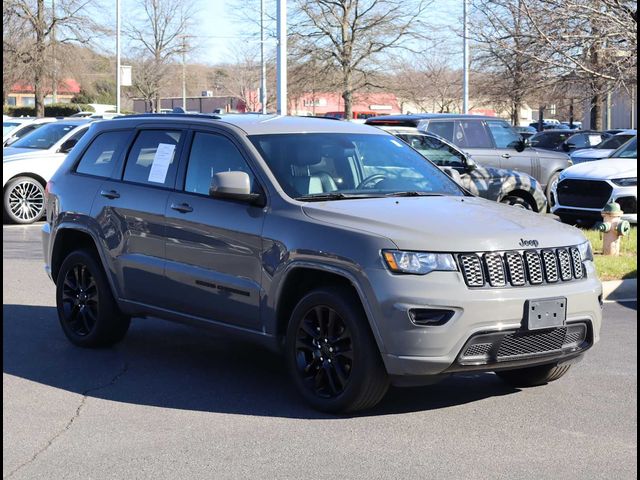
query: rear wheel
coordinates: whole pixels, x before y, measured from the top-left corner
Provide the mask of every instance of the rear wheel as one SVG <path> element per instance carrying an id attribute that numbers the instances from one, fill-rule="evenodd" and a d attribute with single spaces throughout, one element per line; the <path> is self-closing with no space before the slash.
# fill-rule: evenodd
<path id="1" fill-rule="evenodd" d="M 500 371 L 495 372 L 502 380 L 511 385 L 517 387 L 531 387 L 545 384 L 558 379 L 567 373 L 571 365 L 544 365 L 526 368 Z"/>
<path id="2" fill-rule="evenodd" d="M 68 255 L 62 264 L 57 277 L 56 288 L 57 309 L 60 323 L 65 334 L 70 341 L 76 345 L 83 347 L 101 347 L 113 345 L 124 337 L 129 327 L 130 318 L 120 312 L 111 292 L 104 270 L 93 254 L 87 250 L 78 250 Z"/>
<path id="3" fill-rule="evenodd" d="M 287 330 L 286 347 L 287 363 L 295 385 L 306 401 L 318 410 L 329 412 L 344 412 L 361 410 L 373 407 L 383 398 L 390 384 L 378 349 L 359 301 L 352 293 L 345 289 L 332 287 L 314 290 L 302 298 L 294 310 Z"/>
<path id="4" fill-rule="evenodd" d="M 28 224 L 33 223 L 41 219 L 45 212 L 44 203 L 45 192 L 43 187 L 38 181 L 33 178 L 24 176 L 15 178 L 9 181 L 4 190 L 4 218 L 14 223 L 23 224 Z"/>

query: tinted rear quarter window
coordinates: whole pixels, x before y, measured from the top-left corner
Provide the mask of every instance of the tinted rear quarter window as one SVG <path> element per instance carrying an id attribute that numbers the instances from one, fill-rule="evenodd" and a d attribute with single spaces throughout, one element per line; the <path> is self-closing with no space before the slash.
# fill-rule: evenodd
<path id="1" fill-rule="evenodd" d="M 430 121 L 427 127 L 427 132 L 433 133 L 446 139 L 450 141 L 454 141 L 454 121 Z"/>
<path id="2" fill-rule="evenodd" d="M 125 145 L 130 133 L 126 131 L 114 131 L 100 134 L 93 141 L 83 155 L 76 169 L 77 173 L 106 177 L 111 176 L 116 161 Z"/>
<path id="3" fill-rule="evenodd" d="M 139 133 L 128 155 L 123 180 L 128 181 L 170 187 L 173 183 L 177 168 L 176 150 L 182 136 L 182 132 L 178 130 L 146 130 Z"/>

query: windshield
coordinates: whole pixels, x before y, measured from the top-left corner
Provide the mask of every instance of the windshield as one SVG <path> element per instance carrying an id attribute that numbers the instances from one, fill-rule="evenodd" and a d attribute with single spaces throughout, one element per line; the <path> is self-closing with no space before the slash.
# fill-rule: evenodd
<path id="1" fill-rule="evenodd" d="M 20 123 L 8 122 L 3 122 L 3 137 L 16 128 L 19 124 Z"/>
<path id="2" fill-rule="evenodd" d="M 11 147 L 37 149 L 49 149 L 63 137 L 72 130 L 78 127 L 78 124 L 56 123 L 47 124 L 35 130 L 21 139 L 12 144 Z"/>
<path id="3" fill-rule="evenodd" d="M 594 148 L 601 149 L 616 149 L 623 145 L 624 143 L 633 138 L 633 135 L 619 134 L 607 139 Z"/>
<path id="4" fill-rule="evenodd" d="M 324 199 L 336 199 L 378 197 L 397 195 L 444 195 L 463 196 L 463 191 L 449 177 L 400 140 L 390 135 L 331 133 L 258 135 L 249 137 L 259 151 L 282 188 L 290 197 L 303 200 Z"/>
<path id="5" fill-rule="evenodd" d="M 612 154 L 610 158 L 637 158 L 637 137 L 635 137 L 625 144 Z"/>

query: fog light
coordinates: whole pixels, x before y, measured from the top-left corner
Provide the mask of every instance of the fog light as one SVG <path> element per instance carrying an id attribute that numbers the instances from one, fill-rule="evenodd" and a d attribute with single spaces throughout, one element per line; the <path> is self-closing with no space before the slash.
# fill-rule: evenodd
<path id="1" fill-rule="evenodd" d="M 443 325 L 451 319 L 455 312 L 450 310 L 432 309 L 410 309 L 409 314 L 410 318 L 413 323 L 419 326 L 439 326 Z"/>

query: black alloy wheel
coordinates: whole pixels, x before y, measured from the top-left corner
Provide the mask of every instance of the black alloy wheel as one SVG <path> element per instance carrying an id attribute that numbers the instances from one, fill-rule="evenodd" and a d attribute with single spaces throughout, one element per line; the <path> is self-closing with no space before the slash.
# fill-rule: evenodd
<path id="1" fill-rule="evenodd" d="M 318 396 L 324 398 L 333 398 L 343 393 L 350 379 L 353 363 L 352 337 L 342 318 L 333 308 L 325 305 L 319 305 L 312 308 L 306 312 L 298 329 L 296 340 L 296 361 L 298 370 L 308 388 Z"/>
<path id="2" fill-rule="evenodd" d="M 66 272 L 62 289 L 62 308 L 63 312 L 61 320 L 65 323 L 70 330 L 77 335 L 83 337 L 90 334 L 95 326 L 98 317 L 99 299 L 97 286 L 94 278 L 85 264 L 76 264 Z"/>
<path id="3" fill-rule="evenodd" d="M 76 345 L 89 348 L 110 346 L 123 339 L 130 325 L 130 317 L 121 312 L 114 298 L 104 270 L 97 256 L 97 252 L 83 249 L 70 252 L 62 263 L 57 274 L 56 285 L 56 301 L 59 320 L 64 333 L 71 343 Z"/>

